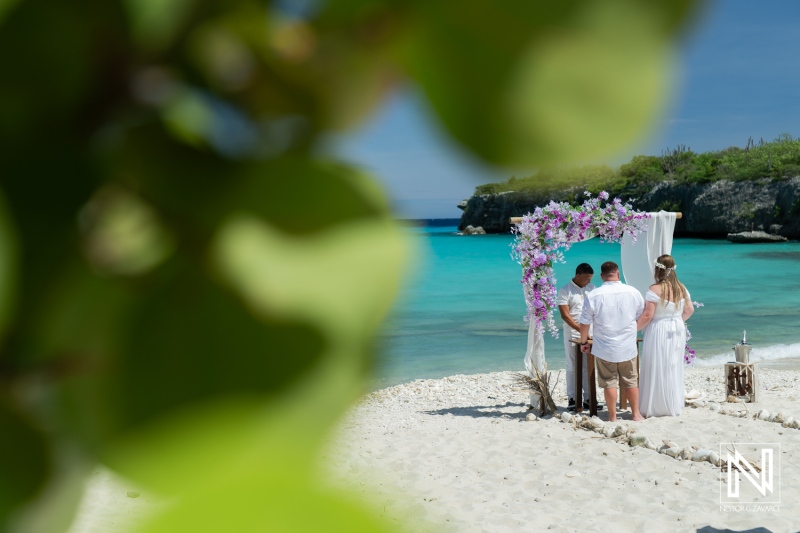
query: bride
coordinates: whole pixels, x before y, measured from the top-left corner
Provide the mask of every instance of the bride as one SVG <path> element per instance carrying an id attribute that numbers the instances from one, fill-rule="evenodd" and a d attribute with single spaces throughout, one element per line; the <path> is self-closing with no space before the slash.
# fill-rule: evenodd
<path id="1" fill-rule="evenodd" d="M 688 290 L 677 278 L 675 260 L 669 255 L 663 255 L 656 259 L 654 276 L 656 283 L 652 285 L 645 295 L 645 310 L 637 321 L 637 329 L 644 329 L 644 335 L 640 368 L 640 412 L 646 417 L 670 415 L 675 417 L 681 414 L 684 403 L 684 353 L 686 341 L 686 329 L 684 323 L 694 311 Z"/>

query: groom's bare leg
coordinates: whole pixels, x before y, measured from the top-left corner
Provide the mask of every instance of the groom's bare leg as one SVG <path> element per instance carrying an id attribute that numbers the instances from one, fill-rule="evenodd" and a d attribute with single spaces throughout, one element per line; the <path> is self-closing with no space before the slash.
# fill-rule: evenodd
<path id="1" fill-rule="evenodd" d="M 604 394 L 607 410 L 608 408 L 608 421 L 616 421 L 616 412 L 617 392 L 617 388 L 616 387 L 612 388 L 604 388 Z M 638 394 L 637 399 L 638 401 Z"/>
<path id="2" fill-rule="evenodd" d="M 631 408 L 632 417 L 634 421 L 639 421 L 646 420 L 639 411 L 639 392 L 638 388 L 630 388 L 626 389 L 627 398 L 630 404 Z"/>

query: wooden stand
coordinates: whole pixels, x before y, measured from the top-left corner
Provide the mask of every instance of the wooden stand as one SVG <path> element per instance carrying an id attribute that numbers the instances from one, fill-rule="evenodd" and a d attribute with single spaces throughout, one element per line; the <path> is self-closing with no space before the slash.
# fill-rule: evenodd
<path id="1" fill-rule="evenodd" d="M 757 363 L 747 363 L 729 362 L 724 365 L 726 392 L 726 397 L 732 395 L 738 398 L 744 398 L 747 403 L 757 402 L 758 379 L 757 370 Z"/>
<path id="2" fill-rule="evenodd" d="M 576 412 L 582 412 L 583 398 L 583 387 L 582 376 L 583 354 L 580 350 L 580 340 L 571 340 L 576 356 L 576 395 L 575 399 L 576 403 Z M 597 416 L 597 406 L 596 389 L 594 355 L 590 353 L 586 354 L 588 367 L 590 416 Z M 591 346 L 592 342 L 590 338 L 589 345 Z"/>

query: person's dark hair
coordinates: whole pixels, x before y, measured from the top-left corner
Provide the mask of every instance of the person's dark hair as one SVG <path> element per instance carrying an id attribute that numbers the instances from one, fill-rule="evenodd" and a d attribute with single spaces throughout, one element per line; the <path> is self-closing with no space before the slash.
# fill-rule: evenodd
<path id="1" fill-rule="evenodd" d="M 594 272 L 591 266 L 587 263 L 580 263 L 576 268 L 575 274 L 577 275 L 584 274 L 594 274 Z"/>
<path id="2" fill-rule="evenodd" d="M 606 275 L 619 271 L 619 266 L 615 262 L 611 261 L 606 261 L 601 266 L 601 274 Z"/>

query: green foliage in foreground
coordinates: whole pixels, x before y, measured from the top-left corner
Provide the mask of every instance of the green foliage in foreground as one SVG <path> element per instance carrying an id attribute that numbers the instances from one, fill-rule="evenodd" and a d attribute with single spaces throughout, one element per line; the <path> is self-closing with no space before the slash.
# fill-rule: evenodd
<path id="1" fill-rule="evenodd" d="M 319 3 L 265 2 L 258 0 L 0 0 L 0 398 L 0 530 L 19 533 L 64 531 L 70 524 L 87 472 L 101 462 L 166 504 L 135 529 L 148 532 L 387 531 L 396 529 L 350 495 L 323 488 L 317 463 L 328 432 L 364 390 L 373 358 L 373 337 L 393 301 L 410 249 L 373 177 L 324 153 L 327 138 L 371 115 L 393 87 L 405 82 L 419 88 L 437 121 L 463 147 L 490 164 L 536 166 L 597 156 L 635 139 L 659 108 L 672 41 L 694 4 L 692 0 L 531 2 L 333 0 Z"/>
<path id="2" fill-rule="evenodd" d="M 491 194 L 510 191 L 531 191 L 548 192 L 579 186 L 596 193 L 602 190 L 634 196 L 642 195 L 658 183 L 668 181 L 686 184 L 711 182 L 724 179 L 738 181 L 768 178 L 783 179 L 800 175 L 800 139 L 794 139 L 790 134 L 782 134 L 773 141 L 755 143 L 750 139 L 745 148 L 731 147 L 719 151 L 696 153 L 683 146 L 663 152 L 661 156 L 638 155 L 615 171 L 606 166 L 588 165 L 579 167 L 545 168 L 528 177 L 522 178 L 513 177 L 505 182 L 480 185 L 475 189 L 475 194 Z"/>

